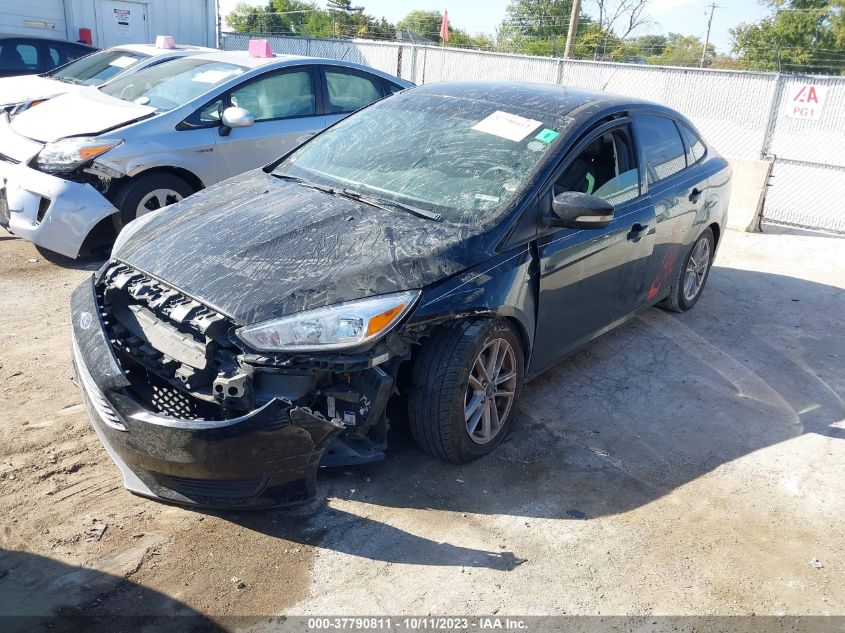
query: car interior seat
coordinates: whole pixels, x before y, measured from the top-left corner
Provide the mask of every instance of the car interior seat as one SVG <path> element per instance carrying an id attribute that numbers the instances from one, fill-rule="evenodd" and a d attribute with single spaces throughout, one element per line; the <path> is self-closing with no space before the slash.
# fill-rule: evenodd
<path id="1" fill-rule="evenodd" d="M 307 116 L 315 113 L 315 105 L 310 74 L 305 72 L 294 72 L 279 75 L 257 82 L 248 88 L 238 93 L 239 99 L 239 105 L 251 111 L 257 120 L 264 120 L 296 116 Z M 239 98 L 242 93 L 245 98 Z"/>
<path id="2" fill-rule="evenodd" d="M 616 176 L 616 156 L 612 136 L 608 134 L 597 139 L 583 150 L 554 186 L 555 194 L 570 191 L 592 194 L 602 186 Z"/>
<path id="3" fill-rule="evenodd" d="M 26 71 L 28 68 L 21 54 L 14 45 L 5 45 L 0 52 L 0 68 L 13 71 Z"/>

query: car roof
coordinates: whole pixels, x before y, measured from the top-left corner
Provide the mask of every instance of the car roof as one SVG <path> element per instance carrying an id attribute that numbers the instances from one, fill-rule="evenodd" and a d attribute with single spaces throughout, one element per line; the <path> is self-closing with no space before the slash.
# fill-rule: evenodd
<path id="1" fill-rule="evenodd" d="M 159 48 L 152 44 L 124 44 L 111 47 L 107 50 L 122 50 L 141 53 L 151 56 L 157 56 L 169 54 L 173 54 L 177 52 L 184 52 L 184 54 L 189 54 L 192 52 L 199 52 L 208 53 L 215 52 L 215 49 L 206 47 L 187 45 L 177 45 L 173 48 Z"/>
<path id="2" fill-rule="evenodd" d="M 250 68 L 256 68 L 269 65 L 284 65 L 285 63 L 307 59 L 312 59 L 304 56 L 288 55 L 277 54 L 270 57 L 250 57 L 247 51 L 223 51 L 213 50 L 207 53 L 203 53 L 197 56 L 200 59 L 205 59 L 226 62 Z"/>
<path id="3" fill-rule="evenodd" d="M 194 58 L 225 62 L 241 66 L 252 70 L 270 66 L 278 66 L 308 64 L 336 65 L 359 70 L 378 76 L 406 87 L 414 85 L 403 79 L 377 69 L 359 64 L 343 60 L 305 56 L 276 54 L 271 57 L 251 57 L 247 51 L 213 51 L 213 52 L 197 54 Z"/>
<path id="4" fill-rule="evenodd" d="M 70 44 L 81 47 L 91 49 L 92 52 L 100 50 L 94 47 L 81 42 L 77 42 L 59 38 L 53 38 L 16 33 L 0 33 L 0 40 L 11 39 L 33 40 L 53 42 L 63 44 Z"/>
<path id="5" fill-rule="evenodd" d="M 584 106 L 590 106 L 589 111 L 592 115 L 598 110 L 609 110 L 629 108 L 645 108 L 663 111 L 683 119 L 681 115 L 659 104 L 599 91 L 587 90 L 561 85 L 519 82 L 483 81 L 461 81 L 429 84 L 412 89 L 413 93 L 463 98 L 487 102 L 503 106 L 531 110 L 558 115 L 572 115 Z"/>

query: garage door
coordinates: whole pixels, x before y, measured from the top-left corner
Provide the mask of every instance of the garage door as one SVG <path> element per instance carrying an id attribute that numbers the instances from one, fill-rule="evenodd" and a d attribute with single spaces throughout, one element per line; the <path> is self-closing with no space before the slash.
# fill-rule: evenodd
<path id="1" fill-rule="evenodd" d="M 0 33 L 9 34 L 18 34 L 31 36 L 54 37 L 64 40 L 66 33 L 64 10 L 62 0 L 0 0 Z"/>
<path id="2" fill-rule="evenodd" d="M 147 30 L 146 6 L 142 3 L 114 0 L 103 0 L 102 5 L 102 14 L 103 36 L 102 47 L 108 47 L 120 44 L 129 44 L 146 43 L 150 41 Z"/>

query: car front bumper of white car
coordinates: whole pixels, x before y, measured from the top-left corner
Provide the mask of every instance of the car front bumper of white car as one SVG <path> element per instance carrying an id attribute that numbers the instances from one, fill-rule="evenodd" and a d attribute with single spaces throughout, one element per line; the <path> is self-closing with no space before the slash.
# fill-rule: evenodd
<path id="1" fill-rule="evenodd" d="M 116 212 L 112 204 L 90 184 L 74 182 L 33 169 L 22 163 L 0 156 L 0 224 L 16 235 L 30 241 L 36 245 L 69 257 L 77 257 L 85 239 L 93 228 L 103 219 Z"/>

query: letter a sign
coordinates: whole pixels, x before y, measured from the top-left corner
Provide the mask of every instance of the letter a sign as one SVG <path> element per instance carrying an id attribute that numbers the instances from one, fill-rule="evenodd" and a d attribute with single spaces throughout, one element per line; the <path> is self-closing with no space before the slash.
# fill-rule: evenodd
<path id="1" fill-rule="evenodd" d="M 827 86 L 822 85 L 804 84 L 795 84 L 788 89 L 786 101 L 784 105 L 784 113 L 786 117 L 799 119 L 812 120 L 818 120 L 821 116 L 827 91 Z"/>

